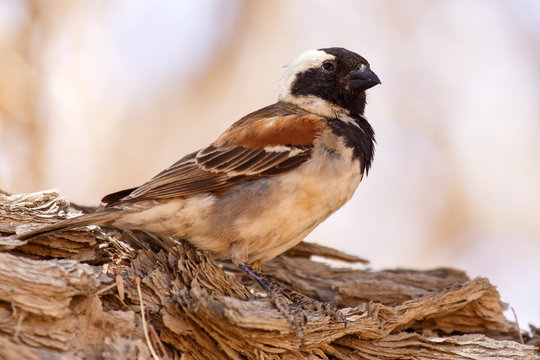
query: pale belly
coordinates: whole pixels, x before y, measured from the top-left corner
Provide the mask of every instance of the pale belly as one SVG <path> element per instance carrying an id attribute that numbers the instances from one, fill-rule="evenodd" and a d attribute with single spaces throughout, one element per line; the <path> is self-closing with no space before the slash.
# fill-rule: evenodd
<path id="1" fill-rule="evenodd" d="M 262 196 L 258 199 L 259 203 L 253 209 L 242 214 L 234 222 L 235 227 L 238 231 L 239 236 L 249 242 L 249 260 L 265 262 L 294 246 L 302 240 L 318 225 L 350 199 L 361 180 L 360 174 L 353 175 L 349 167 L 348 172 L 334 173 L 323 173 L 316 176 L 307 176 L 300 171 L 277 179 L 273 189 L 268 189 L 268 196 Z"/>

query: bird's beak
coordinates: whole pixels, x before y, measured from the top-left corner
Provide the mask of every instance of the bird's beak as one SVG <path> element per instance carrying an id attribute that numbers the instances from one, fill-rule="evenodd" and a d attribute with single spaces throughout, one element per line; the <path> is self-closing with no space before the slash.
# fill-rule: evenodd
<path id="1" fill-rule="evenodd" d="M 377 75 L 370 69 L 366 66 L 362 65 L 359 70 L 353 71 L 349 74 L 349 85 L 351 89 L 362 90 L 366 90 L 378 84 L 381 84 L 381 82 Z"/>

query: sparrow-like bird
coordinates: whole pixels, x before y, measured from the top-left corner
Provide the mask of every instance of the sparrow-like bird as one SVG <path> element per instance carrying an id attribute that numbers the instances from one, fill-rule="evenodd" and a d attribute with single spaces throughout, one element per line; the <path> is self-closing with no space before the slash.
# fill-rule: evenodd
<path id="1" fill-rule="evenodd" d="M 23 240 L 65 229 L 70 229 L 93 224 L 149 231 L 186 240 L 196 247 L 210 252 L 218 259 L 229 259 L 257 280 L 264 287 L 264 282 L 253 269 L 296 245 L 319 224 L 349 200 L 371 165 L 374 153 L 374 131 L 364 116 L 366 101 L 366 90 L 381 82 L 365 59 L 359 55 L 343 48 L 326 48 L 303 53 L 286 67 L 280 82 L 279 98 L 277 102 L 247 115 L 235 123 L 207 147 L 187 155 L 139 187 L 116 192 L 102 198 L 105 205 L 94 213 L 63 221 L 17 236 Z"/>

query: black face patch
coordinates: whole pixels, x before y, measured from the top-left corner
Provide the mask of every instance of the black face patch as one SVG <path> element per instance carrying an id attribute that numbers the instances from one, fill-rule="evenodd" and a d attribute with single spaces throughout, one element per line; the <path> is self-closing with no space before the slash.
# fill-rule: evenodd
<path id="1" fill-rule="evenodd" d="M 366 103 L 365 91 L 349 89 L 348 84 L 349 80 L 348 77 L 349 73 L 359 69 L 362 64 L 369 67 L 369 63 L 364 58 L 357 54 L 343 48 L 328 48 L 324 49 L 318 49 L 335 57 L 333 71 L 327 71 L 323 66 L 309 69 L 297 75 L 290 89 L 292 95 L 303 96 L 313 95 L 321 98 L 350 111 L 352 114 L 363 115 Z"/>

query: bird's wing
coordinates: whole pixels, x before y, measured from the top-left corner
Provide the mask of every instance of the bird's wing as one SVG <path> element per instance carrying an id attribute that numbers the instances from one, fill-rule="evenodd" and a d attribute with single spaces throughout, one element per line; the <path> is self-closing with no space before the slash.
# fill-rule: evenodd
<path id="1" fill-rule="evenodd" d="M 197 152 L 188 155 L 138 188 L 126 190 L 106 196 L 103 200 L 111 206 L 119 202 L 176 197 L 183 197 L 207 192 L 218 193 L 234 185 L 258 178 L 279 175 L 296 168 L 310 157 L 314 140 L 323 129 L 321 117 L 303 112 L 291 114 L 288 108 L 276 107 L 279 103 L 246 116 L 233 125 L 209 146 Z"/>

